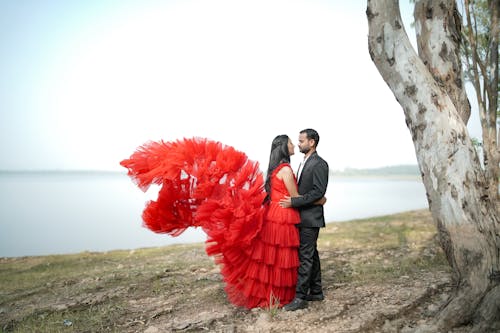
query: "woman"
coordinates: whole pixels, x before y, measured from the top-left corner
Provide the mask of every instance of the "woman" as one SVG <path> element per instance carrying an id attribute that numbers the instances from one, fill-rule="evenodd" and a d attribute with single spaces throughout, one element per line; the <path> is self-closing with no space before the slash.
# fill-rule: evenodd
<path id="1" fill-rule="evenodd" d="M 143 213 L 144 226 L 155 232 L 177 236 L 190 226 L 202 227 L 207 235 L 206 254 L 214 256 L 220 265 L 228 298 L 233 304 L 247 308 L 277 306 L 289 303 L 294 297 L 297 277 L 299 236 L 295 225 L 301 221 L 296 209 L 280 207 L 279 200 L 285 196 L 298 196 L 296 181 L 290 165 L 290 156 L 294 154 L 294 146 L 287 135 L 279 135 L 273 141 L 265 184 L 257 162 L 249 160 L 245 154 L 221 143 L 199 138 L 187 139 L 171 142 L 150 142 L 141 147 L 128 159 L 123 160 L 120 164 L 128 169 L 128 174 L 144 192 L 153 183 L 161 186 L 157 201 L 149 201 Z"/>
<path id="2" fill-rule="evenodd" d="M 252 257 L 257 259 L 256 270 L 249 269 L 249 276 L 251 280 L 256 280 L 260 286 L 255 296 L 260 298 L 258 306 L 269 306 L 272 302 L 276 305 L 285 305 L 294 298 L 297 279 L 299 235 L 296 226 L 300 221 L 300 216 L 297 210 L 292 208 L 281 208 L 279 201 L 286 196 L 298 196 L 296 180 L 290 165 L 290 156 L 294 154 L 294 146 L 287 135 L 279 135 L 272 142 L 265 185 L 266 197 L 265 201 L 266 211 L 262 230 L 258 235 L 253 250 L 259 255 Z"/>

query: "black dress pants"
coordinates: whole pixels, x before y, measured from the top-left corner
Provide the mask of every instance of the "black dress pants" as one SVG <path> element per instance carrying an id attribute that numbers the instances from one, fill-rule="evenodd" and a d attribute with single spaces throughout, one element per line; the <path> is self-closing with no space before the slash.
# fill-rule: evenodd
<path id="1" fill-rule="evenodd" d="M 317 241 L 320 228 L 308 227 L 299 227 L 300 242 L 299 251 L 299 262 L 298 277 L 296 289 L 296 297 L 299 298 L 304 299 L 307 294 L 322 294 L 321 275 L 321 269 L 319 255 L 317 249 Z"/>

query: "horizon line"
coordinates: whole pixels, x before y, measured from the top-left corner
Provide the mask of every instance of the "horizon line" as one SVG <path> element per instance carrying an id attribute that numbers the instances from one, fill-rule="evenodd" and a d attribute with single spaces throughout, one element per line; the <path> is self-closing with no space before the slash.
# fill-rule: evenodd
<path id="1" fill-rule="evenodd" d="M 64 172 L 77 173 L 126 173 L 126 170 L 114 169 L 75 169 L 71 168 L 65 169 L 58 168 L 50 169 L 46 168 L 42 169 L 23 169 L 0 169 L 0 173 L 55 173 L 59 172 L 64 173 Z M 376 167 L 352 167 L 350 166 L 338 169 L 331 169 L 330 172 L 341 172 L 357 170 L 375 170 L 384 168 L 395 167 L 418 167 L 418 164 L 393 164 L 391 165 L 387 165 Z"/>

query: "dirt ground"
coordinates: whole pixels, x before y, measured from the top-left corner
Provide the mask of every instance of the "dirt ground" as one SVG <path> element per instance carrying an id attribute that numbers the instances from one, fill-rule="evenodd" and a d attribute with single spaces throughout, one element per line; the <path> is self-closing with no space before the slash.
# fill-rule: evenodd
<path id="1" fill-rule="evenodd" d="M 319 245 L 322 266 L 325 301 L 310 302 L 307 309 L 290 312 L 277 308 L 247 310 L 233 306 L 226 299 L 218 266 L 204 253 L 204 244 L 170 246 L 159 248 L 42 257 L 0 258 L 0 332 L 283 332 L 401 332 L 405 333 L 416 332 L 415 328 L 430 321 L 452 292 L 450 273 L 436 240 L 434 228 L 427 211 L 416 211 L 381 218 L 350 222 L 329 224 L 321 233 Z M 453 333 L 467 332 L 467 326 L 453 331 Z"/>
<path id="2" fill-rule="evenodd" d="M 194 300 L 178 309 L 174 299 L 166 300 L 162 297 L 150 299 L 134 300 L 128 304 L 138 313 L 143 313 L 139 320 L 131 322 L 127 332 L 165 332 L 188 331 L 241 332 L 415 332 L 414 328 L 430 319 L 447 297 L 449 282 L 448 275 L 442 271 L 434 273 L 423 273 L 416 278 L 403 277 L 381 283 L 370 283 L 354 286 L 333 283 L 326 288 L 326 299 L 321 302 L 310 302 L 308 309 L 289 312 L 279 309 L 274 313 L 270 310 L 263 309 L 245 310 L 237 309 L 226 303 L 196 302 L 197 291 L 188 296 Z M 207 292 L 211 289 L 216 293 L 220 293 L 221 288 L 207 287 L 203 292 Z M 453 332 L 468 332 L 465 328 Z"/>

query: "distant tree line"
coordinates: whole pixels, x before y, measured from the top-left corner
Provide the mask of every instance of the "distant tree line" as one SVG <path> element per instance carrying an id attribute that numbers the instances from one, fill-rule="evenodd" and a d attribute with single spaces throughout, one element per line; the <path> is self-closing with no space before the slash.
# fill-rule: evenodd
<path id="1" fill-rule="evenodd" d="M 329 173 L 333 176 L 419 176 L 420 174 L 418 165 L 398 165 L 394 166 L 388 166 L 376 168 L 361 169 L 351 168 L 347 168 L 342 171 L 338 170 L 334 170 Z"/>

